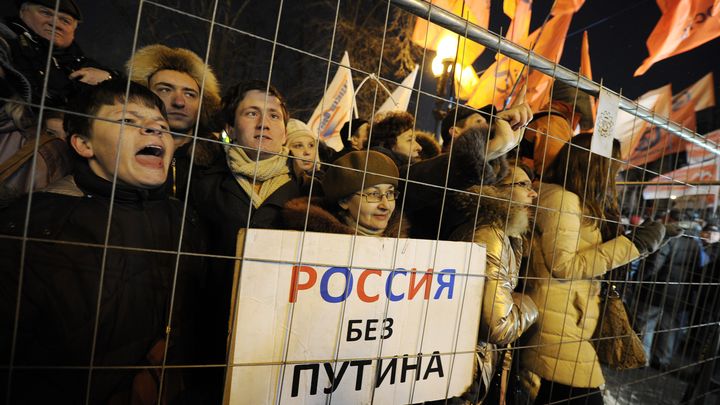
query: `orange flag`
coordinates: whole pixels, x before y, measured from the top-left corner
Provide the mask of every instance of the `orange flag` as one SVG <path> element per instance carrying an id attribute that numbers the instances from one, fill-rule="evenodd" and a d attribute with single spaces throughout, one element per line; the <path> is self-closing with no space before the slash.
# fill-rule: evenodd
<path id="1" fill-rule="evenodd" d="M 648 126 L 643 133 L 633 153 L 630 157 L 629 162 L 632 165 L 641 166 L 648 162 L 655 161 L 665 155 L 678 152 L 686 148 L 686 141 L 679 137 L 657 127 L 653 127 Z M 670 120 L 675 122 L 691 130 L 696 131 L 696 120 L 694 103 L 690 101 L 677 109 L 673 109 L 670 114 Z"/>
<path id="2" fill-rule="evenodd" d="M 650 124 L 624 111 L 619 111 L 615 127 L 615 137 L 620 140 L 623 160 L 632 155 L 642 136 L 649 128 Z M 660 88 L 649 91 L 636 100 L 638 104 L 660 116 L 666 117 L 670 115 L 672 100 L 672 94 L 671 85 L 669 84 Z"/>
<path id="3" fill-rule="evenodd" d="M 584 31 L 581 49 L 580 74 L 592 80 L 592 72 L 589 51 L 589 44 L 588 35 L 587 31 Z M 597 108 L 596 101 L 594 97 L 590 97 L 590 102 L 591 108 L 593 115 L 593 124 L 594 122 L 594 118 L 597 113 Z"/>
<path id="4" fill-rule="evenodd" d="M 699 46 L 720 36 L 720 17 L 712 15 L 715 0 L 657 0 L 659 8 L 664 12 L 657 25 L 650 35 L 646 43 L 649 55 L 633 75 L 638 76 L 643 74 L 656 62 L 687 51 Z"/>
<path id="5" fill-rule="evenodd" d="M 523 68 L 523 64 L 504 55 L 499 54 L 497 59 L 481 76 L 467 104 L 475 108 L 481 108 L 491 103 L 500 109 L 508 97 Z M 540 29 L 536 30 L 524 41 L 520 45 L 529 49 L 534 41 L 538 41 L 534 49 L 535 53 L 553 61 L 558 62 L 562 53 L 566 35 L 573 14 L 566 14 L 554 17 L 549 20 L 540 34 Z M 542 102 L 542 98 L 547 96 L 552 78 L 539 72 L 531 72 L 527 82 L 527 88 L 526 101 L 534 106 Z"/>
<path id="6" fill-rule="evenodd" d="M 457 50 L 457 63 L 464 65 L 469 65 L 483 52 L 484 46 L 460 36 L 418 17 L 416 21 L 411 39 L 414 43 L 429 50 L 438 51 L 438 48 L 449 47 L 453 56 Z M 490 0 L 475 0 L 471 1 L 457 0 L 433 0 L 431 3 L 484 28 L 488 28 L 490 9 Z"/>
<path id="7" fill-rule="evenodd" d="M 552 10 L 551 9 L 551 14 L 554 16 L 565 14 L 571 14 L 577 12 L 582 5 L 584 4 L 585 0 L 556 0 Z"/>
<path id="8" fill-rule="evenodd" d="M 516 43 L 522 43 L 528 37 L 531 15 L 532 0 L 505 0 L 503 6 L 504 13 L 512 20 L 505 36 L 509 40 Z"/>
<path id="9" fill-rule="evenodd" d="M 699 80 L 694 84 L 673 96 L 672 105 L 673 110 L 679 110 L 685 103 L 690 102 L 694 103 L 695 111 L 699 111 L 711 107 L 715 106 L 715 100 L 713 78 L 713 73 L 710 72 Z"/>

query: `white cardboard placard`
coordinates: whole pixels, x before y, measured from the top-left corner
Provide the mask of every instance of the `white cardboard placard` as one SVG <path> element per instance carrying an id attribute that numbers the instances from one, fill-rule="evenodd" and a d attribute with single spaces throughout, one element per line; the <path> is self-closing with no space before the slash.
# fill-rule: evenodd
<path id="1" fill-rule="evenodd" d="M 610 158 L 612 157 L 612 147 L 619 108 L 620 96 L 609 91 L 605 88 L 601 86 L 600 91 L 594 130 L 591 145 L 591 152 Z"/>
<path id="2" fill-rule="evenodd" d="M 474 243 L 352 236 L 320 233 L 269 230 L 248 230 L 237 292 L 238 299 L 226 392 L 226 404 L 318 404 L 377 403 L 387 404 L 419 402 L 459 395 L 471 384 L 483 293 L 485 266 L 485 247 Z M 334 391 L 331 377 L 337 382 Z"/>

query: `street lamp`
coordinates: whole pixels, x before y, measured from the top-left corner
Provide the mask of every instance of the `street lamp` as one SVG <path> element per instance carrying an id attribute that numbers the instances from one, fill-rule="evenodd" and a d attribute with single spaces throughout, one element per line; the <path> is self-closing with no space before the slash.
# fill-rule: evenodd
<path id="1" fill-rule="evenodd" d="M 438 42 L 436 57 L 432 60 L 431 69 L 434 76 L 438 79 L 436 93 L 440 99 L 436 102 L 436 106 L 433 112 L 436 122 L 436 136 L 440 139 L 440 132 L 441 122 L 447 113 L 447 104 L 445 100 L 447 97 L 451 103 L 454 96 L 459 99 L 466 99 L 470 97 L 479 79 L 475 70 L 471 64 L 472 62 L 465 59 L 471 55 L 463 55 L 463 58 L 457 58 L 458 44 L 458 39 L 457 35 L 446 35 Z M 450 82 L 450 89 L 448 89 L 448 82 Z M 452 76 L 454 80 L 449 80 Z"/>
<path id="2" fill-rule="evenodd" d="M 449 35 L 443 37 L 438 43 L 436 57 L 433 59 L 431 67 L 433 74 L 438 79 L 437 84 L 436 93 L 439 98 L 436 102 L 433 111 L 433 115 L 436 121 L 436 129 L 435 133 L 438 140 L 441 140 L 441 123 L 447 113 L 445 98 L 450 94 L 450 103 L 452 100 L 452 92 L 453 82 L 448 79 L 453 75 L 456 65 L 457 35 Z M 447 90 L 448 82 L 450 82 L 450 91 Z"/>

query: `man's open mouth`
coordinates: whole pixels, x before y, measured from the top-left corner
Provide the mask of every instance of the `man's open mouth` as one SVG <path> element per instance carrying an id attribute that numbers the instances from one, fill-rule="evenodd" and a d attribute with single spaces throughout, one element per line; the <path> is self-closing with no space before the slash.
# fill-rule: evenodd
<path id="1" fill-rule="evenodd" d="M 136 152 L 136 155 L 140 156 L 163 157 L 165 151 L 163 147 L 159 145 L 148 145 Z"/>

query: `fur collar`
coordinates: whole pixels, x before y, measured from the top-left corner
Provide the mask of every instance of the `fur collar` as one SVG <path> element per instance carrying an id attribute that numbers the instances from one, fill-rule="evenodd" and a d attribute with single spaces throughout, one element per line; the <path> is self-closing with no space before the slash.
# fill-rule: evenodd
<path id="1" fill-rule="evenodd" d="M 471 225 L 475 219 L 476 211 L 478 214 L 475 228 L 490 226 L 501 229 L 510 237 L 519 237 L 525 234 L 529 228 L 529 218 L 527 207 L 521 205 L 509 203 L 510 190 L 487 185 L 485 186 L 474 186 L 467 189 L 473 194 L 461 193 L 454 193 L 452 204 L 463 214 Z"/>
<path id="2" fill-rule="evenodd" d="M 308 215 L 307 226 L 307 231 L 318 232 L 344 234 L 355 234 L 355 229 L 347 225 L 329 211 L 323 202 L 322 197 L 314 197 L 310 199 L 310 208 L 308 213 L 308 197 L 301 197 L 290 200 L 286 203 L 283 209 L 282 214 L 287 229 L 300 230 L 304 230 L 306 213 Z M 396 209 L 392 216 L 382 237 L 407 237 L 409 233 L 409 225 L 406 219 L 399 214 L 400 210 Z"/>

